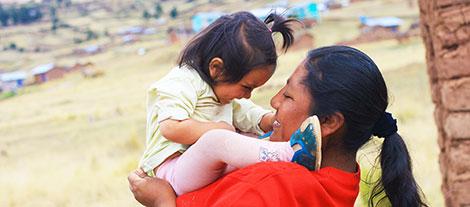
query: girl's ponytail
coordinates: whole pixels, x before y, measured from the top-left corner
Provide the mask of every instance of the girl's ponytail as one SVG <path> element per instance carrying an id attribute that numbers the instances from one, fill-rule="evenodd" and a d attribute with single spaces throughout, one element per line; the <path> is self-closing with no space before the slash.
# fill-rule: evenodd
<path id="1" fill-rule="evenodd" d="M 264 21 L 265 24 L 268 25 L 272 23 L 270 30 L 272 33 L 277 32 L 281 33 L 283 40 L 282 48 L 285 52 L 294 42 L 294 37 L 292 28 L 290 28 L 290 24 L 294 22 L 300 23 L 298 20 L 294 19 L 286 19 L 280 15 L 279 15 L 275 13 L 272 13 L 268 15 Z"/>
<path id="2" fill-rule="evenodd" d="M 411 160 L 405 143 L 401 136 L 397 132 L 396 122 L 389 113 L 385 113 L 376 124 L 373 129 L 373 135 L 380 137 L 385 137 L 380 155 L 380 164 L 382 169 L 382 173 L 380 181 L 372 190 L 369 205 L 374 206 L 374 198 L 380 196 L 384 191 L 393 207 L 412 206 L 427 206 L 423 200 L 421 191 L 414 178 L 412 172 Z"/>

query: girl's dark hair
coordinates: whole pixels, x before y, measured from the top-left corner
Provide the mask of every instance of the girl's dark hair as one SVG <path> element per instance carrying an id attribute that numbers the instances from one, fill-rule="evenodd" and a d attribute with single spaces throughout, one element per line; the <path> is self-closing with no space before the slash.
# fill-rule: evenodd
<path id="1" fill-rule="evenodd" d="M 311 92 L 313 99 L 311 113 L 317 115 L 320 119 L 337 112 L 341 113 L 345 120 L 345 128 L 342 142 L 346 150 L 354 153 L 371 138 L 374 125 L 384 114 L 388 104 L 387 86 L 378 68 L 371 58 L 359 50 L 345 46 L 330 46 L 309 51 L 305 64 L 307 75 L 304 83 Z M 401 136 L 397 132 L 385 138 L 380 155 L 380 163 L 382 170 L 382 177 L 372 191 L 369 205 L 374 206 L 373 199 L 385 192 L 392 206 L 426 206 L 422 193 L 413 176 L 410 157 L 406 146 Z"/>
<path id="2" fill-rule="evenodd" d="M 179 67 L 186 65 L 196 70 L 202 79 L 210 85 L 215 84 L 209 73 L 209 63 L 213 58 L 218 57 L 224 61 L 224 65 L 222 73 L 225 82 L 235 83 L 239 81 L 255 67 L 269 65 L 276 65 L 277 61 L 277 55 L 275 45 L 272 37 L 272 33 L 277 32 L 282 33 L 283 41 L 282 49 L 287 50 L 294 40 L 290 23 L 297 20 L 290 19 L 286 20 L 281 16 L 273 13 L 268 16 L 264 22 L 260 20 L 252 14 L 248 12 L 238 12 L 229 15 L 225 15 L 219 18 L 194 37 L 186 46 L 182 52 L 178 61 Z M 271 28 L 267 27 L 272 24 Z"/>

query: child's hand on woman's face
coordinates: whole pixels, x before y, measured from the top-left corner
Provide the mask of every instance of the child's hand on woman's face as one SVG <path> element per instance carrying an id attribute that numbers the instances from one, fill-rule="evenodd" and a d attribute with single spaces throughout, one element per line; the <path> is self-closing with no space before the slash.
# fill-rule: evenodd
<path id="1" fill-rule="evenodd" d="M 272 111 L 271 113 L 264 114 L 259 124 L 259 126 L 264 132 L 268 132 L 273 130 L 273 124 L 275 120 L 275 115 Z"/>
<path id="2" fill-rule="evenodd" d="M 176 197 L 175 193 L 169 183 L 161 179 L 147 176 L 141 169 L 139 169 L 129 174 L 128 178 L 129 184 L 130 189 L 134 195 L 135 199 L 140 203 L 145 206 L 156 207 L 172 207 L 176 206 Z"/>

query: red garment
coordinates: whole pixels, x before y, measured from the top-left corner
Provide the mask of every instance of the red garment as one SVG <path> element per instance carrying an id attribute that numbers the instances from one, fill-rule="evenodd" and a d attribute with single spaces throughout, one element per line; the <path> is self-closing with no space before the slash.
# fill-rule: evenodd
<path id="1" fill-rule="evenodd" d="M 177 206 L 181 207 L 198 206 L 196 207 L 215 206 L 235 206 L 239 207 L 248 206 L 296 207 L 297 206 L 353 206 L 359 191 L 360 173 L 349 173 L 335 168 L 329 167 L 321 168 L 318 172 L 309 171 L 304 167 L 294 163 L 286 162 L 263 162 L 233 172 L 220 179 L 214 183 L 196 191 L 182 195 L 177 200 Z"/>

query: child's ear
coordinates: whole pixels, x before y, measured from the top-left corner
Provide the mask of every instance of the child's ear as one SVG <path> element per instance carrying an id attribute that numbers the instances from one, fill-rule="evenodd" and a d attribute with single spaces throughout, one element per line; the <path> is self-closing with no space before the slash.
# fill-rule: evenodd
<path id="1" fill-rule="evenodd" d="M 216 81 L 221 78 L 222 73 L 224 65 L 223 61 L 221 58 L 217 57 L 213 58 L 212 58 L 209 64 L 209 72 L 212 80 Z"/>

